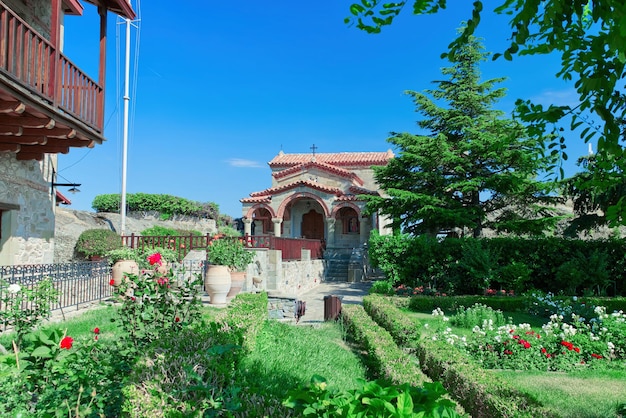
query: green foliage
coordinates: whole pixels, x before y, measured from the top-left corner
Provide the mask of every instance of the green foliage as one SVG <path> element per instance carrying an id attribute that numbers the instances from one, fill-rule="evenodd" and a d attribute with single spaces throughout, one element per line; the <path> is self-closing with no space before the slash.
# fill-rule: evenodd
<path id="1" fill-rule="evenodd" d="M 377 295 L 371 295 L 364 298 L 363 303 L 364 309 L 372 319 L 388 331 L 391 335 L 396 343 L 401 346 L 414 346 L 421 336 L 419 330 L 420 324 L 403 314 L 394 304 L 389 298 L 384 297 Z"/>
<path id="2" fill-rule="evenodd" d="M 238 295 L 232 300 L 226 313 L 220 320 L 230 328 L 238 332 L 238 336 L 234 343 L 240 346 L 247 351 L 253 350 L 255 346 L 258 334 L 268 316 L 267 308 L 268 304 L 267 293 L 263 292 L 258 294 L 248 293 Z"/>
<path id="3" fill-rule="evenodd" d="M 78 239 L 75 247 L 75 251 L 87 258 L 94 256 L 104 257 L 107 252 L 111 250 L 121 248 L 122 244 L 120 236 L 114 231 L 106 229 L 88 229 L 81 233 Z"/>
<path id="4" fill-rule="evenodd" d="M 187 236 L 191 235 L 196 236 L 200 236 L 204 235 L 199 231 L 195 230 L 185 230 L 165 227 L 159 225 L 155 225 L 140 232 L 142 236 Z"/>
<path id="5" fill-rule="evenodd" d="M 111 265 L 112 265 L 119 261 L 124 260 L 131 260 L 136 261 L 138 264 L 142 258 L 138 250 L 123 246 L 120 248 L 114 249 L 106 252 L 104 256 L 105 256 Z"/>
<path id="6" fill-rule="evenodd" d="M 203 416 L 219 416 L 239 409 L 238 389 L 233 384 L 236 368 L 239 361 L 240 351 L 236 345 L 231 344 L 229 332 L 221 328 L 215 323 L 192 328 L 186 327 L 175 333 L 167 333 L 159 341 L 148 348 L 134 369 L 124 390 L 125 399 L 122 408 L 127 417 Z"/>
<path id="7" fill-rule="evenodd" d="M 163 260 L 169 263 L 175 263 L 179 261 L 179 257 L 177 252 L 169 248 L 157 247 L 150 248 L 146 247 L 142 250 L 137 250 L 138 257 L 137 261 L 140 269 L 151 269 L 149 258 L 152 254 L 159 253 L 162 259 Z"/>
<path id="8" fill-rule="evenodd" d="M 11 327 L 14 329 L 16 336 L 14 343 L 20 349 L 22 341 L 27 334 L 35 329 L 44 319 L 49 317 L 51 306 L 57 302 L 60 294 L 54 287 L 52 280 L 48 277 L 32 285 L 21 285 L 16 283 L 10 284 L 4 281 L 0 281 L 0 321 L 3 330 Z"/>
<path id="9" fill-rule="evenodd" d="M 390 280 L 376 280 L 372 285 L 369 290 L 370 294 L 393 295 L 395 292 L 393 284 Z"/>
<path id="10" fill-rule="evenodd" d="M 222 234 L 226 237 L 238 237 L 242 236 L 242 233 L 233 227 L 229 225 L 224 225 L 226 226 L 220 226 L 218 229 L 218 234 Z"/>
<path id="11" fill-rule="evenodd" d="M 358 389 L 342 392 L 332 392 L 327 389 L 326 379 L 314 374 L 309 385 L 303 388 L 291 390 L 284 404 L 294 409 L 303 416 L 320 417 L 378 417 L 387 416 L 408 418 L 418 416 L 426 418 L 437 417 L 458 417 L 453 401 L 441 398 L 447 393 L 439 383 L 424 383 L 423 388 L 412 387 L 407 384 L 397 386 L 388 384 L 382 381 L 362 381 L 362 385 Z"/>
<path id="12" fill-rule="evenodd" d="M 360 305 L 344 305 L 342 309 L 341 319 L 346 328 L 349 335 L 367 351 L 368 359 L 372 361 L 372 366 L 381 379 L 397 384 L 421 385 L 428 380 L 408 354 L 398 347 L 389 332 L 377 325 Z"/>
<path id="13" fill-rule="evenodd" d="M 422 136 L 399 132 L 387 140 L 399 149 L 399 154 L 385 166 L 374 167 L 375 179 L 388 196 L 363 196 L 367 201 L 367 211 L 377 211 L 390 217 L 394 227 L 409 233 L 435 235 L 443 231 L 461 229 L 478 238 L 485 227 L 521 234 L 541 233 L 551 215 L 544 204 L 555 201 L 549 194 L 549 185 L 536 180 L 538 173 L 546 169 L 550 161 L 544 156 L 542 142 L 529 137 L 518 122 L 503 117 L 503 113 L 492 108 L 504 94 L 504 89 L 493 89 L 503 78 L 480 82 L 479 63 L 488 57 L 478 39 L 469 36 L 466 43 L 458 47 L 456 53 L 447 57 L 453 66 L 442 69 L 446 80 L 437 82 L 438 90 L 428 90 L 424 93 L 410 92 L 418 113 L 424 116 L 417 124 L 426 133 Z"/>
<path id="14" fill-rule="evenodd" d="M 192 201 L 182 198 L 169 195 L 157 194 L 136 193 L 134 194 L 127 194 L 127 210 L 145 212 L 150 211 L 154 211 L 158 212 L 168 220 L 174 215 L 187 215 L 211 219 L 217 219 L 219 216 L 218 206 L 214 203 L 201 203 Z M 119 212 L 121 198 L 119 194 L 97 195 L 92 203 L 92 208 L 98 212 L 110 212 L 115 213 Z"/>
<path id="15" fill-rule="evenodd" d="M 399 283 L 406 287 L 434 289 L 441 293 L 482 293 L 490 287 L 498 290 L 513 290 L 517 294 L 533 289 L 556 293 L 564 291 L 571 291 L 566 273 L 584 275 L 584 281 L 573 289 L 579 294 L 586 292 L 601 295 L 620 295 L 626 292 L 626 242 L 622 240 L 574 240 L 550 237 L 526 239 L 515 237 L 484 238 L 477 241 L 473 238 L 449 238 L 438 240 L 422 236 L 418 237 L 400 235 L 389 238 L 374 235 L 370 240 L 369 249 L 372 258 L 388 277 L 393 278 L 392 285 Z M 375 290 L 382 292 L 390 291 L 388 285 L 381 284 Z M 562 281 L 555 280 L 558 269 L 561 269 Z"/>
<path id="16" fill-rule="evenodd" d="M 255 253 L 247 248 L 242 240 L 234 238 L 223 238 L 211 241 L 207 250 L 207 259 L 211 264 L 228 266 L 231 269 L 235 271 L 245 271 L 247 267 L 254 259 Z"/>
<path id="17" fill-rule="evenodd" d="M 200 274 L 187 280 L 179 281 L 174 278 L 172 270 L 168 269 L 167 273 L 163 274 L 157 270 L 149 270 L 140 275 L 126 274 L 120 286 L 116 287 L 116 294 L 121 306 L 119 313 L 119 324 L 125 333 L 122 339 L 139 354 L 144 347 L 157 340 L 166 332 L 178 332 L 185 326 L 198 321 L 200 317 L 200 300 L 198 294 L 198 288 L 203 284 Z M 152 259 L 150 264 L 154 266 L 162 264 L 160 256 Z"/>
<path id="18" fill-rule="evenodd" d="M 468 308 L 462 306 L 456 310 L 456 314 L 451 317 L 450 322 L 453 325 L 466 328 L 471 329 L 475 326 L 482 326 L 485 322 L 495 327 L 501 326 L 507 323 L 501 310 L 493 310 L 495 309 L 483 304 L 477 303 Z"/>
<path id="19" fill-rule="evenodd" d="M 463 407 L 471 416 L 482 417 L 538 417 L 554 417 L 554 415 L 546 410 L 535 400 L 513 388 L 507 383 L 493 374 L 489 374 L 474 361 L 461 352 L 454 346 L 442 341 L 429 339 L 422 339 L 417 341 L 415 346 L 421 367 L 425 370 L 432 379 L 440 380 L 444 387 Z M 427 298 L 433 300 L 444 300 L 449 298 Z M 389 314 L 389 318 L 398 317 Z"/>
<path id="20" fill-rule="evenodd" d="M 507 312 L 524 311 L 527 309 L 528 298 L 524 297 L 502 297 L 472 296 L 455 296 L 441 297 L 419 296 L 415 296 L 410 298 L 408 305 L 409 309 L 416 312 L 432 312 L 434 309 L 439 308 L 448 313 L 453 313 L 465 306 L 471 306 L 476 304 L 480 304 L 488 306 L 493 309 Z"/>
<path id="21" fill-rule="evenodd" d="M 559 155 L 563 160 L 567 159 L 563 133 L 566 119 L 570 120 L 569 128 L 573 130 L 581 126 L 580 136 L 586 143 L 598 137 L 598 151 L 619 171 L 623 173 L 626 166 L 626 161 L 623 157 L 624 150 L 620 142 L 623 138 L 622 124 L 626 116 L 626 96 L 620 91 L 626 74 L 626 58 L 623 47 L 626 43 L 623 18 L 626 11 L 626 5 L 620 0 L 597 2 L 561 0 L 544 1 L 538 0 L 505 0 L 493 11 L 507 18 L 512 34 L 504 36 L 510 44 L 503 52 L 494 55 L 494 59 L 502 56 L 507 60 L 512 60 L 514 55 L 536 55 L 560 53 L 561 69 L 555 76 L 566 80 L 574 80 L 580 103 L 574 106 L 551 105 L 546 108 L 527 101 L 518 100 L 516 113 L 527 123 L 529 133 L 538 138 L 544 137 L 551 142 L 549 146 L 553 155 Z M 350 5 L 351 16 L 345 20 L 370 33 L 379 33 L 382 27 L 389 24 L 408 2 L 387 3 L 377 0 Z M 473 3 L 472 15 L 462 33 L 449 46 L 448 56 L 455 56 L 464 47 L 479 25 L 483 8 L 483 1 L 478 0 Z M 611 202 L 606 211 L 606 217 L 613 225 L 626 223 L 626 198 L 622 195 L 617 202 Z M 435 13 L 440 9 L 446 8 L 446 0 L 413 0 L 413 13 L 418 14 Z M 610 194 L 614 184 L 595 177 L 590 184 L 592 190 L 600 196 L 605 189 Z M 592 114 L 594 120 L 589 120 L 588 113 Z M 624 183 L 622 174 L 619 182 Z M 560 172 L 563 178 L 562 166 Z"/>

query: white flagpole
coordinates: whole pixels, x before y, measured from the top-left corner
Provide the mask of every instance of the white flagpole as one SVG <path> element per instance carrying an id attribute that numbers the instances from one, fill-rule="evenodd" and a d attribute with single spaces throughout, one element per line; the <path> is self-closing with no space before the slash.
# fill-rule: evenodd
<path id="1" fill-rule="evenodd" d="M 129 104 L 130 99 L 129 94 L 130 60 L 130 32 L 131 21 L 127 17 L 125 20 L 126 24 L 125 61 L 125 71 L 124 92 L 123 101 L 124 99 L 123 118 L 123 145 L 122 168 L 121 212 L 121 223 L 120 234 L 125 236 L 126 222 L 126 187 L 127 165 L 128 134 Z"/>

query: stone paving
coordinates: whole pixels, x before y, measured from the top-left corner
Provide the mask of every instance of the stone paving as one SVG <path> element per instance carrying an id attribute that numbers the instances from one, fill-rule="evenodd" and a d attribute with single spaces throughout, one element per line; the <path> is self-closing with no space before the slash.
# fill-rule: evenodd
<path id="1" fill-rule="evenodd" d="M 298 325 L 315 326 L 324 322 L 324 296 L 335 295 L 340 298 L 342 305 L 351 304 L 362 304 L 363 299 L 368 293 L 372 283 L 371 281 L 350 283 L 348 282 L 324 282 L 312 289 L 298 296 L 298 300 L 306 301 L 306 310 L 305 314 L 298 323 Z"/>

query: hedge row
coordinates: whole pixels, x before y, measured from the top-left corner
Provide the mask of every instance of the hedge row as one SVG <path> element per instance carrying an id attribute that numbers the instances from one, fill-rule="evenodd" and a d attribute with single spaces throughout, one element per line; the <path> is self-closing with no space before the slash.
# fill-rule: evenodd
<path id="1" fill-rule="evenodd" d="M 514 290 L 517 295 L 533 288 L 554 293 L 563 292 L 570 295 L 596 294 L 613 296 L 626 294 L 626 239 L 589 240 L 564 239 L 555 237 L 526 239 L 516 237 L 475 239 L 471 238 L 449 238 L 441 240 L 423 236 L 416 237 L 405 235 L 384 236 L 372 234 L 369 244 L 369 256 L 373 267 L 380 268 L 393 283 L 414 287 L 424 285 L 449 294 L 482 294 L 487 288 Z"/>
<path id="2" fill-rule="evenodd" d="M 148 212 L 155 211 L 160 213 L 166 217 L 177 214 L 194 216 L 217 220 L 219 216 L 219 206 L 215 203 L 211 202 L 207 203 L 202 203 L 170 195 L 162 194 L 133 193 L 135 194 L 127 194 L 126 199 L 127 211 L 133 211 Z M 121 204 L 121 194 L 102 194 L 95 197 L 92 203 L 92 208 L 97 212 L 106 212 L 119 213 Z"/>
<path id="3" fill-rule="evenodd" d="M 414 347 L 420 338 L 420 334 L 419 330 L 421 325 L 407 316 L 400 313 L 391 298 L 375 294 L 364 297 L 363 304 L 365 310 L 373 320 L 389 332 L 397 344 L 402 347 L 410 346 Z"/>
<path id="4" fill-rule="evenodd" d="M 408 298 L 393 298 L 396 299 L 405 299 L 409 300 L 403 304 L 411 310 L 417 312 L 430 312 L 438 307 L 448 313 L 453 313 L 462 306 L 468 308 L 478 303 L 486 305 L 495 310 L 499 310 L 508 312 L 525 311 L 529 300 L 527 297 L 496 297 L 474 296 L 468 295 L 466 296 L 452 296 L 442 297 L 420 296 L 415 296 Z"/>
<path id="5" fill-rule="evenodd" d="M 268 299 L 266 291 L 260 293 L 242 293 L 232 300 L 222 316 L 220 316 L 219 320 L 233 330 L 238 331 L 238 341 L 236 341 L 244 350 L 253 351 L 258 334 L 263 325 L 265 320 L 268 319 Z"/>
<path id="6" fill-rule="evenodd" d="M 415 343 L 415 348 L 424 372 L 432 379 L 440 381 L 450 393 L 465 409 L 473 418 L 484 417 L 556 417 L 553 413 L 547 411 L 533 398 L 513 388 L 505 381 L 486 371 L 473 361 L 445 342 L 428 340 L 421 340 Z M 400 330 L 406 327 L 405 315 L 395 307 L 392 301 L 379 297 L 367 296 L 364 301 L 368 300 L 368 305 L 376 305 L 376 311 L 387 310 L 384 314 L 376 314 L 376 317 L 385 317 L 385 323 L 392 321 L 396 322 L 391 329 Z"/>
<path id="7" fill-rule="evenodd" d="M 420 386 L 424 383 L 431 381 L 422 372 L 412 357 L 399 348 L 390 334 L 371 319 L 361 305 L 343 305 L 342 310 L 342 320 L 350 335 L 367 350 L 369 356 L 373 361 L 378 373 L 382 379 L 398 385 L 407 383 L 413 386 Z"/>

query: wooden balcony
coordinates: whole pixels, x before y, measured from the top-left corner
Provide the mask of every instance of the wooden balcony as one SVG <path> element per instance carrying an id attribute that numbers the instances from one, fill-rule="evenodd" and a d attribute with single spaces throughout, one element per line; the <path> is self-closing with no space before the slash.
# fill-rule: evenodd
<path id="1" fill-rule="evenodd" d="M 16 152 L 19 160 L 41 160 L 44 153 L 67 153 L 71 147 L 91 147 L 103 141 L 104 90 L 61 53 L 47 40 L 0 1 L 0 152 Z"/>

